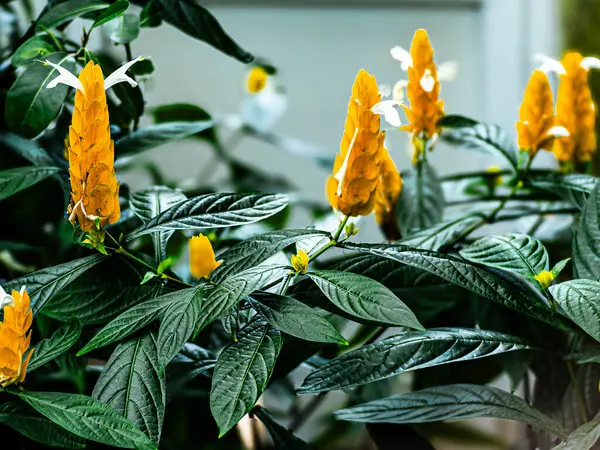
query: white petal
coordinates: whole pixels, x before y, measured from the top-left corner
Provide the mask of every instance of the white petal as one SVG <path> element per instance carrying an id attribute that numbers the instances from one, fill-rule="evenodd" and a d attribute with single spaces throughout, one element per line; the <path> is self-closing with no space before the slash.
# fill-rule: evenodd
<path id="1" fill-rule="evenodd" d="M 584 57 L 581 62 L 580 64 L 583 68 L 588 70 L 591 69 L 600 69 L 600 59 L 596 57 Z"/>
<path id="2" fill-rule="evenodd" d="M 138 56 L 138 57 L 131 61 L 123 65 L 117 69 L 105 79 L 105 91 L 116 84 L 123 82 L 127 82 L 133 87 L 137 86 L 137 82 L 130 77 L 126 75 L 127 70 L 135 63 L 142 60 L 143 58 L 142 56 Z"/>
<path id="3" fill-rule="evenodd" d="M 380 84 L 379 87 L 379 92 L 383 97 L 387 97 L 391 95 L 392 91 L 392 88 L 387 84 Z"/>
<path id="4" fill-rule="evenodd" d="M 392 95 L 393 100 L 399 103 L 403 102 L 405 97 L 404 90 L 404 89 L 408 84 L 408 80 L 399 80 L 394 86 L 392 91 L 393 93 L 393 97 Z"/>
<path id="5" fill-rule="evenodd" d="M 401 126 L 401 122 L 399 114 L 395 107 L 400 103 L 394 100 L 385 100 L 378 103 L 371 108 L 371 111 L 376 114 L 384 115 L 384 118 L 387 123 L 396 128 Z"/>
<path id="6" fill-rule="evenodd" d="M 23 285 L 20 290 L 20 295 L 23 296 L 23 294 L 24 294 L 26 290 L 26 287 L 27 286 Z"/>
<path id="7" fill-rule="evenodd" d="M 421 87 L 427 92 L 431 92 L 433 89 L 435 85 L 435 80 L 432 76 L 430 71 L 426 69 L 425 73 L 421 79 L 420 82 Z"/>
<path id="8" fill-rule="evenodd" d="M 401 62 L 401 68 L 403 71 L 407 71 L 408 67 L 412 67 L 412 59 L 409 52 L 405 49 L 399 46 L 394 46 L 390 51 L 392 58 L 400 62 Z"/>
<path id="9" fill-rule="evenodd" d="M 0 308 L 2 308 L 5 306 L 14 304 L 14 301 L 11 295 L 5 292 L 1 286 L 0 287 Z"/>
<path id="10" fill-rule="evenodd" d="M 51 62 L 46 59 L 43 63 L 51 66 L 59 72 L 59 75 L 47 84 L 46 88 L 53 88 L 60 84 L 64 84 L 72 87 L 81 91 L 81 92 L 85 92 L 82 84 L 76 76 L 66 69 L 59 65 Z"/>
<path id="11" fill-rule="evenodd" d="M 535 54 L 534 57 L 534 61 L 540 63 L 539 70 L 544 71 L 542 72 L 548 73 L 553 72 L 559 74 L 565 74 L 566 72 L 564 67 L 559 61 L 542 54 Z"/>
<path id="12" fill-rule="evenodd" d="M 336 194 L 337 196 L 341 196 L 342 190 L 342 186 L 343 182 L 348 166 L 349 158 L 351 154 L 359 128 L 358 130 L 358 126 L 355 130 L 353 137 L 348 148 L 348 150 L 342 165 L 339 171 L 333 177 L 338 180 L 338 188 Z"/>
<path id="13" fill-rule="evenodd" d="M 454 61 L 450 61 L 439 64 L 437 72 L 438 79 L 442 81 L 451 81 L 455 79 L 458 72 L 458 63 Z"/>
<path id="14" fill-rule="evenodd" d="M 547 135 L 557 137 L 567 137 L 571 134 L 569 132 L 565 127 L 561 126 L 554 126 L 548 130 Z"/>

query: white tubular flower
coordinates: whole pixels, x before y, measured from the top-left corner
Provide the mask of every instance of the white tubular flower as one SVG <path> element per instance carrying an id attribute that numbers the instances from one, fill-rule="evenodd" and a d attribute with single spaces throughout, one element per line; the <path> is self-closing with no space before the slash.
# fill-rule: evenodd
<path id="1" fill-rule="evenodd" d="M 400 46 L 394 46 L 390 51 L 391 57 L 401 63 L 401 68 L 403 71 L 407 71 L 409 67 L 412 67 L 412 58 L 408 50 L 405 49 Z"/>
<path id="2" fill-rule="evenodd" d="M 455 61 L 448 61 L 442 63 L 438 65 L 437 71 L 438 79 L 441 81 L 452 81 L 456 78 L 458 71 L 458 63 Z"/>
<path id="3" fill-rule="evenodd" d="M 553 72 L 563 76 L 566 72 L 564 67 L 560 61 L 554 59 L 542 54 L 534 54 L 534 61 L 541 64 L 538 69 L 546 73 L 550 73 Z"/>
<path id="4" fill-rule="evenodd" d="M 547 135 L 557 137 L 568 137 L 570 134 L 568 130 L 565 127 L 561 126 L 553 126 L 548 130 Z"/>
<path id="5" fill-rule="evenodd" d="M 385 100 L 378 103 L 371 108 L 372 113 L 383 115 L 386 122 L 392 126 L 397 128 L 401 126 L 401 122 L 399 114 L 395 107 L 401 103 L 395 100 Z"/>
<path id="6" fill-rule="evenodd" d="M 128 76 L 126 74 L 127 70 L 134 64 L 144 59 L 142 56 L 139 56 L 133 60 L 128 62 L 117 69 L 110 75 L 105 79 L 105 90 L 107 90 L 111 87 L 121 82 L 125 82 L 129 83 L 131 87 L 137 87 L 137 82 Z"/>
<path id="7" fill-rule="evenodd" d="M 50 89 L 55 87 L 59 84 L 64 84 L 72 87 L 84 93 L 84 88 L 82 84 L 77 77 L 68 70 L 57 64 L 51 62 L 46 59 L 43 64 L 51 66 L 59 72 L 59 76 L 55 78 L 47 84 L 47 88 Z"/>
<path id="8" fill-rule="evenodd" d="M 342 186 L 345 175 L 347 171 L 349 159 L 359 130 L 358 127 L 355 130 L 355 131 L 342 165 L 339 170 L 334 176 L 335 179 L 338 180 L 338 186 L 336 194 L 337 196 L 341 196 L 342 192 Z"/>
<path id="9" fill-rule="evenodd" d="M 0 309 L 3 308 L 8 305 L 13 305 L 14 303 L 13 297 L 9 294 L 5 292 L 1 286 L 0 287 Z M 22 290 L 23 292 L 23 287 Z"/>
<path id="10" fill-rule="evenodd" d="M 600 69 L 600 59 L 596 57 L 584 57 L 580 63 L 581 67 L 587 70 L 594 69 Z"/>
<path id="11" fill-rule="evenodd" d="M 420 84 L 423 89 L 427 92 L 431 92 L 433 89 L 435 85 L 435 80 L 431 74 L 431 70 L 427 69 L 424 74 L 420 81 Z"/>

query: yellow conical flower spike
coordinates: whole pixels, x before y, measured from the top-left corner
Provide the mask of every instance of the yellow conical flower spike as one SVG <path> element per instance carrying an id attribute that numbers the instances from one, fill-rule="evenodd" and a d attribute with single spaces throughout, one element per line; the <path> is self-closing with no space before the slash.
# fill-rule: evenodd
<path id="1" fill-rule="evenodd" d="M 30 329 L 33 317 L 30 307 L 30 301 L 29 296 L 24 287 L 19 292 L 12 290 L 12 302 L 6 303 L 1 299 L 5 305 L 3 309 L 4 313 L 4 320 L 0 325 L 0 385 L 4 388 L 12 384 L 20 383 L 24 380 L 28 364 L 34 349 L 28 350 L 30 345 L 31 335 Z M 4 292 L 0 287 L 0 297 L 7 297 Z"/>
<path id="2" fill-rule="evenodd" d="M 401 129 L 411 132 L 416 136 L 421 136 L 425 132 L 429 139 L 438 133 L 437 123 L 444 114 L 444 102 L 439 100 L 440 86 L 436 65 L 433 60 L 434 52 L 425 29 L 420 29 L 415 32 L 410 49 L 411 64 L 408 68 L 408 84 L 406 90 L 410 106 L 402 105 L 410 124 L 404 125 Z"/>
<path id="3" fill-rule="evenodd" d="M 369 215 L 374 209 L 377 187 L 379 180 L 379 164 L 384 154 L 384 133 L 380 131 L 380 115 L 372 112 L 371 108 L 380 102 L 381 98 L 375 78 L 364 70 L 360 70 L 353 85 L 344 132 L 340 145 L 340 152 L 335 159 L 332 176 L 328 179 L 326 189 L 329 202 L 332 207 L 347 216 Z"/>
<path id="4" fill-rule="evenodd" d="M 562 162 L 571 162 L 576 164 L 590 160 L 596 149 L 595 118 L 595 108 L 588 82 L 589 69 L 582 64 L 583 56 L 575 52 L 565 54 L 562 63 L 565 72 L 560 74 L 560 83 L 557 96 L 556 124 L 562 126 L 568 130 L 569 136 L 555 140 L 553 151 L 557 159 Z"/>
<path id="5" fill-rule="evenodd" d="M 403 181 L 387 149 L 384 149 L 383 157 L 380 163 L 379 168 L 380 178 L 376 196 L 375 211 L 376 221 L 380 226 L 388 240 L 398 240 L 401 236 L 397 225 L 396 210 L 396 204 L 403 186 Z"/>
<path id="6" fill-rule="evenodd" d="M 295 271 L 302 274 L 306 274 L 308 268 L 309 258 L 307 254 L 304 250 L 300 249 L 296 255 L 291 255 L 291 264 Z"/>
<path id="7" fill-rule="evenodd" d="M 210 240 L 202 234 L 193 237 L 189 240 L 190 272 L 195 278 L 208 278 L 213 271 L 223 263 L 223 261 L 216 261 L 214 252 Z"/>

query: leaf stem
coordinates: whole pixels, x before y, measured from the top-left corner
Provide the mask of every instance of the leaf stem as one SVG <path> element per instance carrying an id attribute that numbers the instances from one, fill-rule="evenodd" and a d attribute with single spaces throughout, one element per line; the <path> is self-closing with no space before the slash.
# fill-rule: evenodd
<path id="1" fill-rule="evenodd" d="M 314 413 L 314 411 L 318 408 L 325 398 L 325 396 L 329 391 L 319 393 L 315 398 L 313 398 L 310 402 L 293 420 L 288 428 L 292 433 L 305 423 L 304 422 Z"/>
<path id="2" fill-rule="evenodd" d="M 583 422 L 588 422 L 587 407 L 586 409 L 584 398 L 582 394 L 580 385 L 578 381 L 575 373 L 573 369 L 572 363 L 569 359 L 565 362 L 570 377 L 573 389 L 575 393 L 577 403 L 580 410 L 581 417 Z"/>

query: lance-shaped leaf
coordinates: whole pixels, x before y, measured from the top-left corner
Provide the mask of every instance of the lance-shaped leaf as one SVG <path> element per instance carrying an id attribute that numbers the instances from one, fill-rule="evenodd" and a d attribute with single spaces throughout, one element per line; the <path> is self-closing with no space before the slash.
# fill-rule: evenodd
<path id="1" fill-rule="evenodd" d="M 338 307 L 349 314 L 361 318 L 391 325 L 404 326 L 416 329 L 424 329 L 410 309 L 386 287 L 378 282 L 364 276 L 347 272 L 329 270 L 325 270 L 308 274 L 327 298 Z"/>
<path id="2" fill-rule="evenodd" d="M 549 256 L 543 244 L 538 240 L 530 236 L 521 234 L 509 234 L 500 236 L 490 236 L 479 239 L 472 244 L 459 252 L 461 256 L 469 261 L 514 272 L 524 276 L 534 276 L 543 271 L 549 270 Z"/>
<path id="3" fill-rule="evenodd" d="M 561 307 L 567 316 L 587 333 L 595 339 L 600 342 L 600 282 L 581 279 L 564 282 L 550 287 L 550 292 L 556 301 Z"/>
<path id="4" fill-rule="evenodd" d="M 360 422 L 411 423 L 422 423 L 471 418 L 497 418 L 521 421 L 559 436 L 564 436 L 565 432 L 562 426 L 532 407 L 521 398 L 495 387 L 465 384 L 458 384 L 435 387 L 382 399 L 335 412 L 337 419 Z"/>
<path id="5" fill-rule="evenodd" d="M 255 266 L 265 261 L 269 258 L 290 245 L 303 239 L 318 237 L 327 237 L 329 233 L 317 230 L 277 230 L 260 235 L 251 237 L 235 245 L 219 255 L 217 259 L 225 261 L 212 273 L 212 280 L 218 283 L 221 280 L 230 275 Z"/>
<path id="6" fill-rule="evenodd" d="M 274 327 L 285 333 L 307 341 L 342 344 L 343 345 L 348 345 L 347 340 L 338 332 L 336 328 L 321 315 L 311 308 L 303 303 L 290 297 L 269 293 L 256 293 L 251 301 L 252 306 Z"/>
<path id="7" fill-rule="evenodd" d="M 595 445 L 600 438 L 600 419 L 596 419 L 582 425 L 570 433 L 566 440 L 551 450 L 589 450 Z"/>
<path id="8" fill-rule="evenodd" d="M 307 376 L 298 392 L 304 394 L 344 389 L 369 383 L 396 375 L 404 372 L 448 363 L 475 359 L 517 350 L 531 349 L 530 345 L 521 339 L 513 336 L 491 331 L 455 328 L 442 328 L 423 331 L 417 331 L 402 333 L 349 352 L 328 362 Z"/>
<path id="9" fill-rule="evenodd" d="M 287 196 L 276 194 L 244 194 L 221 193 L 202 195 L 177 204 L 150 220 L 127 236 L 127 241 L 153 232 L 186 229 L 220 228 L 247 224 L 257 222 L 275 214 L 287 206 L 288 200 Z"/>
<path id="10" fill-rule="evenodd" d="M 437 127 L 448 128 L 458 128 L 471 127 L 477 125 L 478 123 L 477 121 L 468 117 L 463 116 L 459 115 L 444 115 L 437 123 Z"/>
<path id="11" fill-rule="evenodd" d="M 95 254 L 90 256 L 75 260 L 55 266 L 42 269 L 11 281 L 2 286 L 5 291 L 19 290 L 22 286 L 26 286 L 29 295 L 31 299 L 31 303 L 34 316 L 37 315 L 54 294 L 58 292 L 82 274 L 108 257 L 103 255 Z"/>
<path id="12" fill-rule="evenodd" d="M 196 288 L 183 290 L 179 299 L 171 304 L 162 317 L 157 341 L 159 350 L 159 361 L 161 368 L 165 367 L 193 334 L 202 310 L 202 302 L 204 295 L 204 288 L 200 286 Z"/>
<path id="13" fill-rule="evenodd" d="M 82 449 L 86 447 L 85 440 L 73 434 L 41 415 L 27 404 L 17 399 L 6 401 L 0 404 L 0 422 L 14 429 L 28 438 L 46 445 L 56 447 L 74 449 Z"/>
<path id="14" fill-rule="evenodd" d="M 124 338 L 141 329 L 164 314 L 171 304 L 178 301 L 190 293 L 195 288 L 190 288 L 169 293 L 137 305 L 118 316 L 109 323 L 76 354 L 80 356 L 93 350 L 104 346 Z"/>
<path id="15" fill-rule="evenodd" d="M 34 352 L 28 366 L 27 373 L 31 372 L 56 358 L 71 348 L 77 341 L 81 333 L 82 327 L 80 323 L 76 318 L 67 324 L 58 329 L 52 336 L 39 342 L 34 348 Z"/>
<path id="16" fill-rule="evenodd" d="M 441 223 L 417 232 L 413 234 L 408 238 L 401 241 L 401 244 L 410 246 L 426 250 L 432 250 L 436 251 L 445 246 L 453 242 L 463 232 L 481 220 L 481 218 L 472 216 L 468 216 L 451 221 Z"/>
<path id="17" fill-rule="evenodd" d="M 210 351 L 191 343 L 187 343 L 173 359 L 167 368 L 167 391 L 171 397 L 189 381 L 202 374 L 211 377 L 211 372 L 216 363 L 216 358 Z"/>
<path id="18" fill-rule="evenodd" d="M 98 442 L 123 448 L 148 449 L 157 449 L 150 440 L 128 420 L 124 418 L 106 404 L 89 397 L 82 395 L 54 392 L 39 392 L 21 391 L 16 394 L 40 413 L 58 425 L 83 438 Z"/>
<path id="19" fill-rule="evenodd" d="M 114 42 L 122 45 L 129 44 L 139 37 L 140 29 L 140 20 L 137 14 L 128 13 L 119 17 L 110 35 L 110 39 Z"/>
<path id="20" fill-rule="evenodd" d="M 256 316 L 238 335 L 238 342 L 230 343 L 219 355 L 214 371 L 210 397 L 210 408 L 219 428 L 221 436 L 231 429 L 244 415 L 250 411 L 266 387 L 273 370 L 278 355 L 283 343 L 280 332 L 274 329 L 260 316 Z"/>
<path id="21" fill-rule="evenodd" d="M 178 189 L 174 189 L 163 186 L 155 186 L 153 187 L 133 194 L 130 199 L 130 207 L 139 218 L 145 223 L 157 216 L 171 207 L 187 199 L 187 197 Z M 162 231 L 164 232 L 153 233 L 152 237 L 154 244 L 156 266 L 167 258 L 167 244 L 174 231 Z"/>
<path id="22" fill-rule="evenodd" d="M 57 173 L 61 169 L 54 167 L 30 166 L 26 167 L 23 167 L 0 171 L 0 201 L 43 180 Z"/>
<path id="23" fill-rule="evenodd" d="M 163 422 L 166 399 L 165 376 L 159 373 L 158 350 L 156 339 L 152 333 L 148 332 L 141 336 L 119 344 L 106 364 L 94 388 L 92 396 L 97 399 L 109 405 L 120 414 L 131 421 L 155 443 L 159 444 Z"/>
<path id="24" fill-rule="evenodd" d="M 100 12 L 96 18 L 92 26 L 92 30 L 93 29 L 111 21 L 116 18 L 122 16 L 129 7 L 130 4 L 128 0 L 118 0 L 107 8 Z"/>
<path id="25" fill-rule="evenodd" d="M 260 419 L 267 429 L 272 439 L 276 450 L 310 450 L 312 447 L 297 437 L 290 431 L 276 422 L 268 411 L 257 404 L 252 410 L 252 414 L 253 414 Z"/>
<path id="26" fill-rule="evenodd" d="M 548 304 L 546 299 L 533 284 L 517 274 L 492 268 L 485 268 L 463 260 L 441 253 L 416 249 L 400 245 L 370 244 L 353 244 L 347 243 L 342 246 L 349 249 L 372 254 L 391 259 L 407 265 L 421 269 L 485 298 L 494 301 L 521 313 L 561 328 L 572 328 L 570 322 L 562 316 L 554 312 Z"/>
<path id="27" fill-rule="evenodd" d="M 538 188 L 545 189 L 558 195 L 563 199 L 580 209 L 582 209 L 588 197 L 598 182 L 598 178 L 590 175 L 582 174 L 562 174 L 554 176 L 546 176 L 542 178 L 537 178 L 532 181 L 532 185 Z"/>
<path id="28" fill-rule="evenodd" d="M 51 38 L 47 35 L 37 35 L 28 39 L 16 49 L 11 58 L 12 65 L 16 67 L 25 66 L 35 62 L 36 59 L 42 59 L 58 50 Z"/>
<path id="29" fill-rule="evenodd" d="M 576 278 L 584 278 L 594 280 L 600 280 L 600 246 L 600 183 L 597 183 L 588 198 L 584 206 L 576 226 L 573 241 L 573 260 L 574 274 Z"/>
<path id="30" fill-rule="evenodd" d="M 64 23 L 71 21 L 76 18 L 95 11 L 108 8 L 110 5 L 106 2 L 99 0 L 67 0 L 67 1 L 57 4 L 44 13 L 41 18 L 37 21 L 37 25 L 41 31 L 45 28 L 54 28 Z"/>

